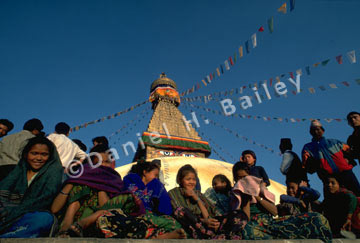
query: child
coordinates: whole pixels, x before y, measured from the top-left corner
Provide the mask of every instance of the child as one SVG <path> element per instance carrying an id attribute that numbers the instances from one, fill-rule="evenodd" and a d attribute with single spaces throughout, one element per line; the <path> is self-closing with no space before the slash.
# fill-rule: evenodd
<path id="1" fill-rule="evenodd" d="M 243 162 L 247 164 L 250 168 L 250 175 L 257 177 L 263 180 L 263 182 L 266 187 L 270 186 L 270 183 L 269 178 L 267 174 L 262 166 L 256 166 L 256 153 L 251 150 L 246 150 L 242 152 L 242 155 L 240 159 L 240 162 Z"/>
<path id="2" fill-rule="evenodd" d="M 231 210 L 230 207 L 230 199 L 229 194 L 231 190 L 231 185 L 230 181 L 226 176 L 222 174 L 218 174 L 213 178 L 212 183 L 212 188 L 208 188 L 204 195 L 211 201 L 222 215 L 227 213 Z"/>
<path id="3" fill-rule="evenodd" d="M 280 203 L 277 207 L 279 216 L 290 215 L 295 215 L 300 214 L 306 212 L 310 212 L 317 211 L 319 206 L 316 201 L 320 196 L 319 192 L 309 187 L 308 186 L 307 182 L 303 181 L 299 183 L 299 181 L 295 179 L 290 179 L 286 181 L 287 187 L 287 195 L 280 195 Z"/>
<path id="4" fill-rule="evenodd" d="M 339 237 L 342 230 L 353 231 L 358 237 L 360 230 L 360 216 L 358 198 L 350 191 L 342 187 L 339 179 L 337 174 L 333 174 L 327 176 L 325 187 L 325 191 L 324 200 L 322 203 L 323 214 L 326 216 L 329 221 L 334 237 Z"/>

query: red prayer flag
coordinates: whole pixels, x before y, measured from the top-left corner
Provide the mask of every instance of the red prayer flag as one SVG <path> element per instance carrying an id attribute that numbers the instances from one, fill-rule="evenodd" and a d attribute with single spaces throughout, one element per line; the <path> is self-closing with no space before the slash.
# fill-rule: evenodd
<path id="1" fill-rule="evenodd" d="M 350 86 L 348 82 L 346 81 L 341 82 L 346 86 L 349 87 Z"/>
<path id="2" fill-rule="evenodd" d="M 289 72 L 290 75 L 293 80 L 294 78 L 293 72 Z"/>
<path id="3" fill-rule="evenodd" d="M 232 58 L 233 57 L 229 57 L 230 64 L 233 65 L 234 65 Z"/>
<path id="4" fill-rule="evenodd" d="M 210 80 L 214 79 L 213 78 L 212 74 L 210 72 Z"/>
<path id="5" fill-rule="evenodd" d="M 273 79 L 271 77 L 270 79 L 270 86 L 271 88 L 272 84 Z"/>
<path id="6" fill-rule="evenodd" d="M 264 31 L 264 27 L 262 25 L 258 30 L 259 32 L 263 32 Z"/>
<path id="7" fill-rule="evenodd" d="M 342 64 L 343 62 L 342 55 L 338 55 L 340 56 L 336 56 L 336 59 L 339 64 Z"/>

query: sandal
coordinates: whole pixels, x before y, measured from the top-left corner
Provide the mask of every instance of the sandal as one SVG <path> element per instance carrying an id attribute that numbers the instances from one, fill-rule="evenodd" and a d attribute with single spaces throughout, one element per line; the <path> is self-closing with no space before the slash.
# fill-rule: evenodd
<path id="1" fill-rule="evenodd" d="M 72 224 L 67 231 L 68 235 L 71 237 L 83 237 L 83 228 L 78 224 L 80 223 L 76 222 Z"/>

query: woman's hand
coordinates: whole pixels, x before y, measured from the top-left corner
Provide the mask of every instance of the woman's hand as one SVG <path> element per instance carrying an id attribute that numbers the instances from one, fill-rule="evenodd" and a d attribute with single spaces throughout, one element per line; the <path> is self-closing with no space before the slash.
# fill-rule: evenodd
<path id="1" fill-rule="evenodd" d="M 345 223 L 342 227 L 343 230 L 351 231 L 351 219 L 349 218 L 348 217 Z"/>
<path id="2" fill-rule="evenodd" d="M 215 231 L 219 228 L 220 224 L 220 223 L 217 219 L 211 218 L 206 218 L 208 219 L 204 219 L 202 220 L 204 224 L 205 223 L 209 228 L 215 229 Z"/>
<path id="3" fill-rule="evenodd" d="M 195 192 L 194 190 L 190 189 L 186 189 L 185 188 L 184 193 L 186 197 L 190 197 L 194 199 L 196 202 L 199 198 Z"/>

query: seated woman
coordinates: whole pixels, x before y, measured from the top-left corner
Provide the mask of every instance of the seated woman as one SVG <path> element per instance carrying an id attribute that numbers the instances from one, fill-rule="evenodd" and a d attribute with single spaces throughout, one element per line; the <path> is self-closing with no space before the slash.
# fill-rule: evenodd
<path id="1" fill-rule="evenodd" d="M 270 186 L 270 181 L 268 176 L 265 170 L 262 166 L 258 166 L 256 165 L 257 161 L 257 158 L 255 152 L 251 150 L 246 150 L 242 152 L 242 156 L 240 158 L 240 162 L 244 162 L 245 163 L 249 166 L 250 170 L 250 175 L 257 177 L 261 179 L 262 179 L 262 183 L 266 186 Z"/>
<path id="2" fill-rule="evenodd" d="M 277 207 L 279 216 L 291 215 L 295 215 L 307 212 L 318 212 L 320 207 L 320 203 L 316 200 L 320 197 L 320 193 L 314 189 L 308 187 L 308 183 L 304 181 L 299 182 L 296 178 L 287 180 L 287 195 L 280 195 L 280 203 Z"/>
<path id="3" fill-rule="evenodd" d="M 173 212 L 171 204 L 171 200 L 164 186 L 158 178 L 160 170 L 159 167 L 159 160 L 154 160 L 151 162 L 138 162 L 137 164 L 133 165 L 129 172 L 124 178 L 125 187 L 139 198 L 141 199 L 147 211 L 143 218 L 153 223 L 155 227 L 160 228 L 166 233 L 175 231 L 174 233 L 178 232 L 178 236 L 172 235 L 176 238 L 185 238 L 185 233 L 179 223 L 175 219 L 170 216 Z"/>
<path id="4" fill-rule="evenodd" d="M 174 211 L 174 216 L 182 225 L 187 233 L 196 239 L 240 239 L 237 233 L 240 232 L 246 223 L 248 217 L 240 210 L 236 211 L 232 211 L 227 215 L 223 216 L 217 211 L 215 207 L 201 192 L 196 190 L 197 173 L 191 165 L 185 165 L 179 169 L 176 180 L 180 187 L 177 187 L 169 191 L 169 193 Z"/>
<path id="5" fill-rule="evenodd" d="M 321 205 L 322 207 L 323 213 L 329 221 L 334 237 L 341 237 L 341 233 L 345 230 L 346 231 L 353 231 L 358 238 L 360 235 L 360 200 L 350 191 L 342 187 L 336 174 L 332 175 L 328 175 L 327 180 L 325 187 L 325 191 L 324 200 Z"/>
<path id="6" fill-rule="evenodd" d="M 23 238 L 46 237 L 52 235 L 53 226 L 55 217 L 50 213 L 46 211 L 50 209 L 51 204 L 61 187 L 63 171 L 59 156 L 53 143 L 46 138 L 42 137 L 34 137 L 29 140 L 22 153 L 21 159 L 16 167 L 0 183 L 0 238 Z"/>
<path id="7" fill-rule="evenodd" d="M 230 192 L 232 188 L 230 180 L 224 175 L 223 174 L 219 174 L 215 176 L 214 177 L 212 181 L 212 187 L 207 189 L 204 195 L 209 199 L 209 201 L 213 203 L 220 214 L 224 215 L 231 211 L 230 202 Z"/>
<path id="8" fill-rule="evenodd" d="M 238 162 L 233 167 L 233 172 L 234 180 L 237 181 L 232 191 L 234 194 L 233 200 L 231 203 L 235 209 L 242 208 L 250 219 L 243 231 L 243 239 L 252 240 L 285 239 L 320 239 L 326 242 L 331 241 L 332 237 L 329 224 L 325 217 L 318 213 L 310 213 L 300 214 L 295 217 L 293 216 L 286 216 L 276 219 L 271 216 L 277 216 L 277 209 L 274 203 L 275 196 L 267 190 L 264 184 L 259 178 L 250 175 L 250 168 L 244 163 Z"/>
<path id="9" fill-rule="evenodd" d="M 70 178 L 64 182 L 65 185 L 53 202 L 50 210 L 54 213 L 58 213 L 61 219 L 63 216 L 61 227 L 58 234 L 60 237 L 77 236 L 82 236 L 83 230 L 87 228 L 86 235 L 90 236 L 94 236 L 96 231 L 93 226 L 97 219 L 108 209 L 121 209 L 125 213 L 129 215 L 136 216 L 140 215 L 145 212 L 142 203 L 132 193 L 127 192 L 120 175 L 115 170 L 111 168 L 112 162 L 109 158 L 107 151 L 108 147 L 104 145 L 97 145 L 90 151 L 93 155 L 91 157 L 92 165 L 85 163 L 82 168 L 81 175 L 77 178 Z M 60 211 L 65 205 L 67 203 L 66 211 Z"/>

